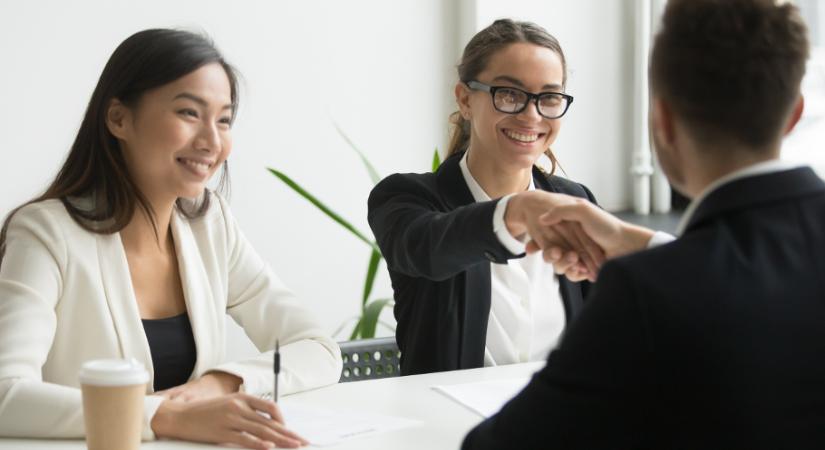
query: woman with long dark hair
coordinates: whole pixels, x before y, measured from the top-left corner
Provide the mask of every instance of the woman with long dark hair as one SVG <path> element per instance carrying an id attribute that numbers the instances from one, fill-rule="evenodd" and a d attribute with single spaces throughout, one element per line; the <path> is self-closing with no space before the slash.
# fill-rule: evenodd
<path id="1" fill-rule="evenodd" d="M 582 306 L 585 284 L 564 277 L 555 277 L 553 265 L 546 263 L 539 251 L 523 257 L 528 239 L 543 249 L 560 241 L 579 249 L 576 228 L 540 226 L 539 217 L 555 204 L 553 193 L 563 193 L 595 201 L 588 188 L 554 174 L 558 161 L 550 148 L 558 134 L 562 118 L 574 99 L 566 91 L 566 61 L 559 42 L 542 28 L 532 23 L 501 19 L 476 34 L 466 46 L 459 67 L 455 95 L 459 110 L 453 116 L 454 132 L 445 161 L 434 174 L 394 174 L 375 187 L 369 198 L 369 223 L 386 260 L 395 293 L 396 338 L 402 353 L 401 372 L 407 374 L 544 360 L 566 326 Z M 566 260 L 555 269 L 578 280 L 577 265 Z M 536 162 L 545 154 L 552 168 L 544 171 Z M 587 254 L 582 259 L 594 267 Z"/>
<path id="2" fill-rule="evenodd" d="M 278 340 L 285 364 L 281 376 L 281 394 L 336 383 L 342 366 L 339 349 L 260 258 L 238 228 L 223 198 L 205 187 L 219 169 L 224 182 L 232 144 L 231 129 L 239 103 L 236 73 L 206 37 L 185 31 L 154 29 L 134 33 L 115 50 L 103 71 L 67 159 L 46 192 L 10 213 L 0 233 L 0 436 L 80 438 L 84 433 L 77 374 L 83 361 L 101 358 L 134 358 L 143 363 L 152 376 L 145 399 L 144 438 L 165 437 L 216 443 L 233 443 L 247 448 L 294 447 L 307 443 L 286 428 L 276 404 L 259 398 L 272 387 L 271 351 Z M 241 325 L 262 354 L 246 360 L 226 362 L 224 353 L 226 313 Z"/>

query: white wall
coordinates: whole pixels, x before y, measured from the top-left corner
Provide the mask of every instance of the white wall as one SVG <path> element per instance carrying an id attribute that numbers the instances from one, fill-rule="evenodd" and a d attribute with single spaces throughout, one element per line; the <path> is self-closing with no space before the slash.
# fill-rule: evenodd
<path id="1" fill-rule="evenodd" d="M 559 40 L 568 63 L 568 91 L 575 99 L 565 117 L 559 137 L 552 147 L 568 177 L 585 184 L 593 191 L 600 204 L 608 210 L 620 210 L 630 207 L 630 153 L 633 143 L 633 30 L 633 1 L 570 0 L 476 0 L 475 7 L 476 30 L 483 28 L 497 18 L 510 17 L 534 22 L 545 28 Z"/>
<path id="2" fill-rule="evenodd" d="M 247 236 L 277 273 L 321 320 L 330 333 L 357 311 L 369 249 L 322 215 L 265 171 L 267 165 L 283 170 L 367 233 L 366 200 L 371 184 L 356 155 L 338 137 L 332 125 L 333 117 L 370 158 L 381 173 L 428 170 L 434 146 L 444 149 L 447 139 L 447 114 L 454 109 L 452 94 L 457 56 L 471 34 L 501 15 L 528 18 L 546 27 L 560 39 L 570 63 L 569 91 L 577 97 L 555 148 L 569 176 L 590 186 L 605 207 L 628 207 L 628 152 L 631 143 L 629 94 L 630 72 L 629 2 L 578 1 L 412 0 L 305 0 L 300 2 L 191 0 L 87 1 L 36 0 L 0 3 L 0 53 L 3 57 L 0 73 L 0 215 L 37 194 L 52 177 L 66 155 L 100 71 L 116 45 L 135 31 L 151 27 L 182 27 L 206 30 L 245 78 L 238 121 L 234 130 L 235 149 L 230 159 L 232 178 L 232 208 Z M 252 351 L 237 329 L 233 329 L 229 346 L 235 355 Z M 383 266 L 376 287 L 377 294 L 392 295 Z"/>

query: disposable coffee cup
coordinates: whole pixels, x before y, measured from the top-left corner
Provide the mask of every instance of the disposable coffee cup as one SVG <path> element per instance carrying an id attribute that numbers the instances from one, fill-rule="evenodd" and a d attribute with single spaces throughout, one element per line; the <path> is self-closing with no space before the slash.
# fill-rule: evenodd
<path id="1" fill-rule="evenodd" d="M 82 391 L 83 409 L 87 446 L 88 450 L 139 450 L 143 425 L 144 399 L 149 375 L 141 363 L 133 359 L 102 359 L 89 361 L 83 364 L 79 376 Z"/>

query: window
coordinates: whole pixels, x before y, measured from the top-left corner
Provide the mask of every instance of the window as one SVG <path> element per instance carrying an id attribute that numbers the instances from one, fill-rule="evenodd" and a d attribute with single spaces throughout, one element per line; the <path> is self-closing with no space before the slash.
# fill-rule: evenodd
<path id="1" fill-rule="evenodd" d="M 796 128 L 785 140 L 783 144 L 783 159 L 810 164 L 821 177 L 825 177 L 825 148 L 822 143 L 825 142 L 825 3 L 818 0 L 796 0 L 809 29 L 811 44 L 811 57 L 808 63 L 806 75 L 802 83 L 802 93 L 805 99 L 805 110 L 801 119 Z"/>

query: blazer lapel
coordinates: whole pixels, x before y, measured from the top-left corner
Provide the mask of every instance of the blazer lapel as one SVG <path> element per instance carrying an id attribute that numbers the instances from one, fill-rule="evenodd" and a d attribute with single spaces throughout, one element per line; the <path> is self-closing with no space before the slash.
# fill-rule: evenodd
<path id="1" fill-rule="evenodd" d="M 206 370 L 222 362 L 224 350 L 224 344 L 220 339 L 222 334 L 217 331 L 224 326 L 217 320 L 225 320 L 223 315 L 217 317 L 214 300 L 209 277 L 204 266 L 202 257 L 188 221 L 180 217 L 176 211 L 172 214 L 171 227 L 175 244 L 183 292 L 197 350 L 197 358 L 192 377 L 198 376 Z"/>
<path id="2" fill-rule="evenodd" d="M 462 319 L 458 322 L 464 326 L 459 330 L 460 338 L 458 361 L 458 368 L 478 367 L 483 366 L 487 327 L 489 319 L 491 299 L 491 272 L 489 263 L 475 264 L 464 272 L 465 281 L 464 286 L 465 294 L 454 307 L 460 308 L 458 314 Z M 445 206 L 448 211 L 470 204 L 475 201 L 464 179 L 459 163 L 463 154 L 463 151 L 446 159 L 436 173 L 436 181 Z M 469 308 L 468 303 L 474 305 Z"/>
<path id="3" fill-rule="evenodd" d="M 128 263 L 119 233 L 104 235 L 97 235 L 96 239 L 101 277 L 107 303 L 118 338 L 122 358 L 134 358 L 142 363 L 152 375 L 153 368 L 150 350 L 140 317 L 139 311 L 131 280 Z M 154 379 L 148 383 L 147 389 L 151 391 Z"/>
<path id="4" fill-rule="evenodd" d="M 763 203 L 769 203 L 784 199 L 825 192 L 825 184 L 814 172 L 809 166 L 744 178 L 723 185 L 708 195 L 697 208 L 691 217 L 685 229 L 685 233 L 700 226 L 704 222 L 721 214 Z"/>
<path id="5" fill-rule="evenodd" d="M 460 152 L 446 159 L 440 166 L 435 174 L 438 187 L 438 191 L 442 197 L 448 210 L 452 210 L 472 203 L 475 201 L 463 176 L 459 163 L 464 152 Z"/>

